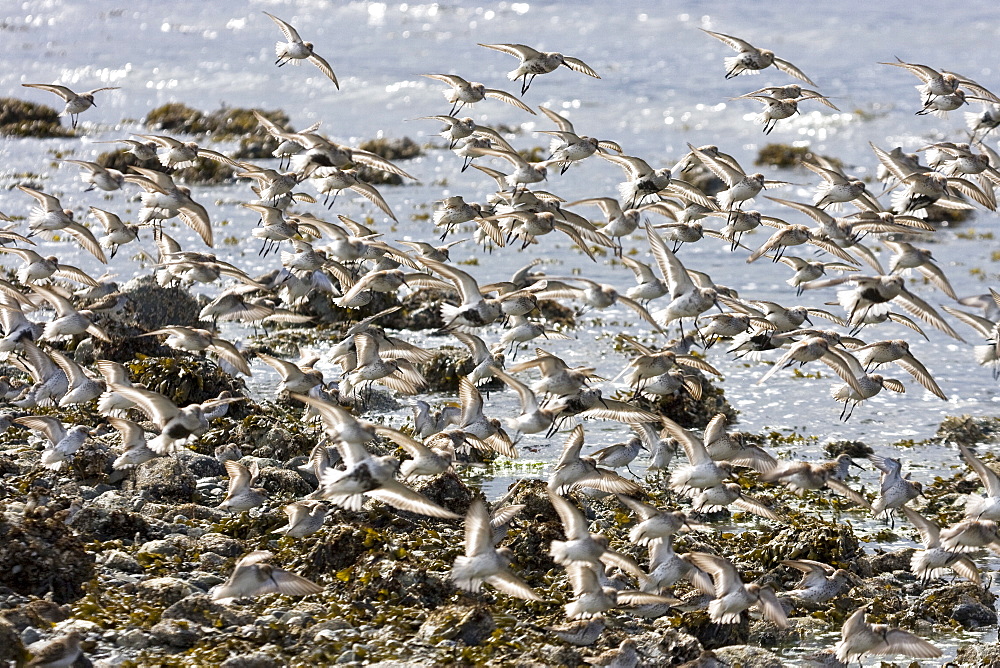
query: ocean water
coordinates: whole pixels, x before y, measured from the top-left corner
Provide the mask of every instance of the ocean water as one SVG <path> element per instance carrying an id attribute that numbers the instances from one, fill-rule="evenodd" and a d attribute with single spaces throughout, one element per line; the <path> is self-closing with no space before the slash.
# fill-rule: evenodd
<path id="1" fill-rule="evenodd" d="M 111 195 L 84 192 L 75 167 L 58 163 L 58 158 L 90 159 L 111 147 L 94 143 L 145 131 L 139 120 L 152 108 L 173 100 L 207 111 L 226 105 L 284 110 L 298 129 L 321 120 L 321 133 L 352 146 L 370 137 L 407 137 L 438 147 L 402 165 L 420 181 L 381 190 L 400 220 L 395 225 L 358 197 L 341 197 L 332 213 L 373 217 L 386 239 L 432 240 L 436 235 L 425 218 L 433 201 L 453 194 L 480 202 L 493 190 L 494 182 L 475 170 L 460 173 L 461 162 L 437 139 L 438 124 L 417 117 L 448 113 L 442 84 L 421 74 L 451 73 L 517 93 L 517 84 L 505 79 L 517 61 L 476 43 L 523 43 L 581 58 L 601 74 L 600 81 L 565 69 L 537 78 L 523 100 L 531 106 L 547 105 L 571 119 L 579 133 L 614 140 L 655 167 L 669 166 L 692 145 L 713 144 L 734 155 L 749 172 L 758 149 L 769 142 L 793 143 L 839 159 L 858 178 L 872 177 L 878 162 L 868 144 L 911 151 L 936 141 L 967 139 L 961 110 L 944 119 L 914 114 L 921 106 L 914 75 L 879 63 L 897 58 L 961 73 L 996 91 L 1000 86 L 995 50 L 1000 28 L 993 3 L 809 3 L 597 2 L 396 4 L 356 2 L 37 2 L 0 5 L 0 94 L 56 105 L 55 95 L 20 87 L 22 83 L 61 83 L 79 91 L 112 85 L 82 117 L 80 139 L 0 141 L 0 212 L 24 216 L 35 202 L 13 186 L 26 180 L 59 197 L 83 219 L 92 204 L 128 216 L 137 210 L 134 187 Z M 841 406 L 829 396 L 835 383 L 824 367 L 821 379 L 797 379 L 782 371 L 762 387 L 754 383 L 770 367 L 725 355 L 723 345 L 711 349 L 708 360 L 723 373 L 722 387 L 740 414 L 739 429 L 820 436 L 794 454 L 818 457 L 823 441 L 842 438 L 863 439 L 882 454 L 900 457 L 916 479 L 930 479 L 959 466 L 956 451 L 931 441 L 905 450 L 892 447 L 898 440 L 928 440 L 946 415 L 995 415 L 1000 392 L 988 369 L 976 366 L 971 353 L 976 333 L 956 322 L 964 344 L 927 327 L 928 341 L 895 324 L 864 332 L 866 339 L 907 338 L 950 398 L 943 402 L 898 371 L 908 390 L 902 395 L 884 393 L 860 406 L 847 424 L 838 419 Z M 763 86 L 793 83 L 793 78 L 774 69 L 725 81 L 722 59 L 733 52 L 698 28 L 736 35 L 797 64 L 842 111 L 804 102 L 799 116 L 780 122 L 769 137 L 755 121 L 757 103 L 730 99 Z M 537 256 L 552 274 L 577 272 L 625 291 L 632 283 L 631 272 L 602 258 L 593 263 L 562 239 L 545 238 L 525 251 L 513 246 L 486 254 L 468 242 L 451 251 L 482 283 L 500 279 Z M 960 296 L 984 293 L 997 282 L 996 215 L 979 209 L 969 223 L 942 229 L 925 240 Z M 808 292 L 798 297 L 784 284 L 789 268 L 762 260 L 748 266 L 727 244 L 709 239 L 679 251 L 680 260 L 747 296 L 823 308 L 835 291 Z M 194 190 L 216 224 L 217 254 L 254 274 L 277 267 L 277 257 L 259 258 L 257 244 L 245 242 L 258 216 L 238 205 L 252 196 L 245 183 Z M 542 347 L 613 379 L 628 361 L 610 346 L 614 335 L 626 328 L 649 333 L 630 311 L 618 307 L 589 314 L 570 341 L 542 341 Z M 544 188 L 569 200 L 613 195 L 623 173 L 612 164 L 593 158 L 549 179 Z M 516 130 L 509 138 L 517 149 L 548 145 L 548 121 L 492 99 L 461 111 L 478 122 Z M 339 92 L 314 66 L 275 68 L 273 44 L 281 34 L 262 10 L 288 20 L 329 61 L 341 82 Z M 532 436 L 521 441 L 525 460 L 481 481 L 495 495 L 519 475 L 546 475 L 562 441 Z M 819 178 L 806 170 L 764 170 L 768 177 L 791 183 L 773 196 L 809 202 Z M 587 446 L 601 447 L 627 436 L 619 425 L 596 423 L 587 426 Z M 124 278 L 147 270 L 131 251 L 119 253 L 111 268 Z M 91 257 L 60 244 L 54 251 L 64 260 L 101 273 Z M 516 398 L 507 392 L 490 396 L 489 411 L 499 417 L 516 410 Z M 266 397 L 276 382 L 268 368 L 256 363 L 252 387 Z M 914 280 L 909 287 L 935 307 L 951 300 L 931 286 Z M 753 207 L 796 223 L 802 217 L 759 197 Z M 172 230 L 187 249 L 205 250 L 193 232 L 182 226 Z M 764 242 L 766 230 L 743 239 L 752 248 Z M 645 241 L 636 235 L 625 246 L 643 249 Z M 863 476 L 866 487 L 878 483 L 871 471 Z M 213 296 L 218 286 L 198 287 Z M 503 160 L 485 163 L 504 170 Z M 393 417 L 406 419 L 408 406 Z M 148 234 L 141 245 L 153 250 Z"/>

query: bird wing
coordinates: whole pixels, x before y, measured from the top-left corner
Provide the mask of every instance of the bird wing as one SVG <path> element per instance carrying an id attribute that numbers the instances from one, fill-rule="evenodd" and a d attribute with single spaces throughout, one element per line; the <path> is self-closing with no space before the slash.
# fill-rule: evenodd
<path id="1" fill-rule="evenodd" d="M 817 85 L 807 76 L 797 66 L 786 60 L 774 56 L 773 62 L 775 67 L 784 72 L 811 85 Z"/>
<path id="2" fill-rule="evenodd" d="M 179 414 L 180 410 L 170 399 L 159 393 L 143 389 L 113 384 L 109 384 L 109 390 L 116 392 L 124 398 L 131 401 L 155 423 L 162 428 L 168 422 Z"/>
<path id="3" fill-rule="evenodd" d="M 470 505 L 465 518 L 465 556 L 474 557 L 493 549 L 493 533 L 488 510 L 483 499 L 477 498 Z"/>
<path id="4" fill-rule="evenodd" d="M 295 28 L 288 23 L 265 11 L 264 12 L 279 28 L 288 42 L 302 43 L 302 40 Z"/>
<path id="5" fill-rule="evenodd" d="M 378 487 L 365 493 L 396 508 L 407 511 L 445 519 L 460 519 L 460 516 L 432 502 L 425 497 L 395 480 L 387 480 Z"/>
<path id="6" fill-rule="evenodd" d="M 322 57 L 314 53 L 306 59 L 313 64 L 334 83 L 336 88 L 339 90 L 339 83 L 334 72 L 328 62 Z"/>

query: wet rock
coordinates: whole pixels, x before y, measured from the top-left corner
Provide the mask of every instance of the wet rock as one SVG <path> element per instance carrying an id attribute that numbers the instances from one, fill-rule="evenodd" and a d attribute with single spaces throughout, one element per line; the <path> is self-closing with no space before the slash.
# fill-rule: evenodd
<path id="1" fill-rule="evenodd" d="M 900 571 L 909 571 L 913 554 L 915 553 L 915 549 L 911 548 L 906 548 L 892 552 L 884 552 L 865 557 L 871 568 L 870 574 L 875 575 Z"/>
<path id="2" fill-rule="evenodd" d="M 159 607 L 168 607 L 195 592 L 190 585 L 182 580 L 172 577 L 159 577 L 137 583 L 137 589 L 144 602 L 152 603 Z"/>
<path id="3" fill-rule="evenodd" d="M 979 443 L 996 442 L 1000 435 L 1000 418 L 991 417 L 971 416 L 966 414 L 961 416 L 949 416 L 939 425 L 934 438 L 944 443 L 950 443 L 959 444 L 971 447 Z"/>
<path id="4" fill-rule="evenodd" d="M 707 610 L 699 610 L 683 614 L 682 628 L 696 638 L 705 649 L 715 649 L 735 645 L 745 645 L 749 638 L 749 618 L 746 613 L 742 614 L 739 622 L 735 624 L 718 624 L 711 621 Z"/>
<path id="5" fill-rule="evenodd" d="M 655 630 L 629 636 L 635 643 L 642 663 L 649 666 L 664 665 L 670 665 L 697 658 L 703 649 L 701 643 L 694 637 L 671 627 L 668 619 L 661 619 L 654 623 Z"/>
<path id="6" fill-rule="evenodd" d="M 468 645 L 476 645 L 488 638 L 497 627 L 489 608 L 483 605 L 471 606 L 451 605 L 433 611 L 427 618 L 418 631 L 418 636 L 430 642 L 435 643 L 441 640 L 456 640 Z"/>
<path id="7" fill-rule="evenodd" d="M 0 584 L 8 587 L 19 594 L 39 596 L 50 594 L 57 603 L 64 603 L 75 600 L 82 595 L 82 584 L 93 577 L 95 557 L 85 550 L 84 542 L 65 523 L 66 511 L 55 512 L 45 507 L 40 507 L 27 514 L 20 525 L 9 524 L 0 514 L 0 572 Z"/>
<path id="8" fill-rule="evenodd" d="M 989 590 L 970 582 L 955 582 L 925 591 L 919 602 L 913 608 L 911 613 L 914 618 L 928 620 L 940 623 L 947 623 L 952 620 L 959 622 L 966 630 L 997 625 L 997 614 L 995 608 L 996 597 Z"/>
<path id="9" fill-rule="evenodd" d="M 16 629 L 9 623 L 0 618 L 0 663 L 7 665 L 13 665 L 18 662 L 23 660 L 25 656 L 25 649 L 20 636 Z"/>
<path id="10" fill-rule="evenodd" d="M 115 644 L 120 647 L 135 650 L 140 650 L 149 647 L 152 643 L 152 638 L 150 634 L 138 628 L 132 628 L 124 631 L 115 639 Z"/>
<path id="11" fill-rule="evenodd" d="M 475 496 L 474 492 L 452 471 L 448 471 L 426 482 L 416 484 L 412 487 L 418 492 L 442 507 L 464 517 Z"/>
<path id="12" fill-rule="evenodd" d="M 266 490 L 268 498 L 273 500 L 297 498 L 303 497 L 311 493 L 313 489 L 298 473 L 284 468 L 269 467 L 261 470 L 256 485 Z"/>
<path id="13" fill-rule="evenodd" d="M 40 138 L 73 136 L 74 132 L 61 126 L 60 118 L 57 111 L 51 107 L 15 98 L 0 98 L 0 136 L 17 137 L 36 137 Z"/>
<path id="14" fill-rule="evenodd" d="M 221 628 L 249 624 L 253 622 L 254 614 L 213 602 L 207 594 L 192 594 L 178 601 L 166 609 L 162 615 L 162 620 L 176 620 L 213 628 Z"/>
<path id="15" fill-rule="evenodd" d="M 178 460 L 182 462 L 190 473 L 197 478 L 220 477 L 225 475 L 225 466 L 214 457 L 187 450 L 182 450 L 174 455 Z"/>
<path id="16" fill-rule="evenodd" d="M 160 287 L 153 276 L 143 276 L 131 280 L 122 287 L 122 293 L 129 298 L 129 321 L 146 332 L 172 325 L 189 326 L 197 326 L 199 322 L 200 304 L 188 291 L 178 287 Z M 155 344 L 155 339 L 149 339 Z"/>
<path id="17" fill-rule="evenodd" d="M 196 477 L 178 460 L 172 457 L 160 457 L 143 463 L 134 469 L 133 478 L 125 481 L 123 488 L 128 492 L 144 495 L 151 500 L 160 501 L 184 502 L 191 501 L 196 489 Z"/>
<path id="18" fill-rule="evenodd" d="M 90 540 L 108 541 L 117 539 L 130 540 L 138 535 L 142 540 L 149 536 L 150 526 L 146 519 L 137 513 L 125 510 L 103 508 L 92 505 L 86 505 L 74 516 L 72 524 L 74 529 L 84 537 Z"/>
<path id="19" fill-rule="evenodd" d="M 254 652 L 252 653 L 239 655 L 230 657 L 220 664 L 220 668 L 279 668 L 286 663 L 277 659 L 263 652 Z"/>
<path id="20" fill-rule="evenodd" d="M 1000 668 L 1000 643 L 984 643 L 973 642 L 962 645 L 958 648 L 956 659 L 957 665 L 981 668 Z"/>
<path id="21" fill-rule="evenodd" d="M 765 649 L 747 645 L 732 645 L 713 650 L 716 657 L 732 666 L 739 666 L 743 668 L 781 668 L 785 665 L 777 655 Z"/>
<path id="22" fill-rule="evenodd" d="M 241 555 L 246 551 L 242 542 L 219 533 L 205 533 L 198 540 L 198 547 L 204 552 L 210 552 L 228 558 L 234 558 Z"/>
<path id="23" fill-rule="evenodd" d="M 315 444 L 315 440 L 312 435 L 299 432 L 294 433 L 280 426 L 274 426 L 274 428 L 255 430 L 259 435 L 254 436 L 251 443 L 252 449 L 251 454 L 258 457 L 266 457 L 282 461 L 287 461 L 296 456 L 307 456 Z"/>
<path id="24" fill-rule="evenodd" d="M 126 553 L 120 550 L 113 550 L 103 553 L 101 563 L 107 568 L 133 574 L 142 573 L 143 569 L 139 563 L 132 557 Z"/>
<path id="25" fill-rule="evenodd" d="M 201 638 L 202 634 L 198 627 L 188 622 L 171 619 L 165 619 L 150 627 L 150 633 L 157 643 L 172 648 L 182 650 L 189 649 L 195 646 Z"/>

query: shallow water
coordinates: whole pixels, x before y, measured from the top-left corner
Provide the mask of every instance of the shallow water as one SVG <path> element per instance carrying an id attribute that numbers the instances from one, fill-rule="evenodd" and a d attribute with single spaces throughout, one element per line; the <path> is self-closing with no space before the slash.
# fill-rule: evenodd
<path id="1" fill-rule="evenodd" d="M 916 77 L 877 63 L 895 58 L 958 71 L 997 91 L 1000 86 L 993 55 L 1000 28 L 992 2 L 912 3 L 903 12 L 895 3 L 838 3 L 834 11 L 828 5 L 793 2 L 717 5 L 692 2 L 652 3 L 604 2 L 403 4 L 318 2 L 277 3 L 125 2 L 98 1 L 8 3 L 0 30 L 0 94 L 55 105 L 53 95 L 21 88 L 20 83 L 59 82 L 80 90 L 112 85 L 122 90 L 98 93 L 98 107 L 82 115 L 83 139 L 0 141 L 0 211 L 24 216 L 34 201 L 11 187 L 27 180 L 62 198 L 82 218 L 91 204 L 123 214 L 136 213 L 135 195 L 83 193 L 75 167 L 56 163 L 56 157 L 90 159 L 111 147 L 89 141 L 120 138 L 143 129 L 138 122 L 150 108 L 175 100 L 209 112 L 223 105 L 283 109 L 298 129 L 321 119 L 321 132 L 350 145 L 379 134 L 439 145 L 436 123 L 413 118 L 448 112 L 440 83 L 418 75 L 449 72 L 517 92 L 504 76 L 516 61 L 475 43 L 521 42 L 579 57 L 601 73 L 600 81 L 566 70 L 537 78 L 524 100 L 556 109 L 571 119 L 580 133 L 610 138 L 657 167 L 670 165 L 691 145 L 716 144 L 739 159 L 749 172 L 758 148 L 768 142 L 799 143 L 842 160 L 847 170 L 861 178 L 872 175 L 877 162 L 867 143 L 913 150 L 940 139 L 964 140 L 964 122 L 958 111 L 945 120 L 916 115 Z M 907 387 L 906 395 L 879 395 L 858 408 L 849 423 L 838 421 L 840 406 L 828 396 L 833 383 L 825 368 L 819 381 L 779 373 L 763 387 L 754 384 L 768 367 L 711 350 L 708 360 L 723 373 L 727 398 L 739 411 L 739 429 L 819 436 L 789 454 L 818 457 L 827 439 L 863 439 L 881 453 L 900 457 L 916 479 L 928 480 L 958 464 L 955 451 L 931 442 L 896 451 L 893 442 L 929 439 L 946 414 L 996 415 L 1000 394 L 989 370 L 974 365 L 970 344 L 977 338 L 965 325 L 955 324 L 967 345 L 928 328 L 929 342 L 894 324 L 862 335 L 877 338 L 906 337 L 951 399 L 944 403 L 898 372 Z M 432 239 L 426 219 L 432 201 L 455 193 L 479 202 L 493 190 L 493 182 L 475 170 L 459 173 L 460 159 L 443 149 L 402 165 L 421 182 L 382 190 L 401 222 L 393 226 L 364 201 L 342 197 L 333 212 L 355 217 L 373 215 L 387 239 Z M 722 60 L 731 50 L 700 31 L 699 27 L 736 35 L 773 50 L 805 71 L 842 111 L 803 102 L 801 115 L 780 123 L 768 138 L 754 121 L 757 103 L 729 98 L 766 85 L 792 82 L 777 70 L 725 81 Z M 680 250 L 680 260 L 753 297 L 822 307 L 833 291 L 808 292 L 797 299 L 784 283 L 789 269 L 762 260 L 749 267 L 723 243 L 709 239 Z M 927 241 L 960 296 L 982 293 L 997 280 L 993 214 L 979 210 L 970 223 L 940 231 Z M 624 290 L 632 284 L 631 272 L 604 259 L 594 264 L 562 240 L 549 238 L 523 252 L 511 247 L 487 255 L 465 243 L 451 251 L 458 261 L 479 258 L 468 270 L 483 282 L 501 279 L 535 256 L 547 260 L 549 273 L 581 273 Z M 237 205 L 250 196 L 245 184 L 194 190 L 213 216 L 221 256 L 255 274 L 277 266 L 277 257 L 258 258 L 256 244 L 243 243 L 258 217 Z M 588 314 L 571 341 L 543 341 L 541 347 L 613 379 L 627 362 L 608 342 L 636 319 L 624 308 Z M 312 66 L 274 68 L 273 43 L 280 34 L 261 9 L 291 21 L 330 62 L 341 82 L 339 92 Z M 612 194 L 622 174 L 610 163 L 592 159 L 548 180 L 546 188 L 568 200 Z M 548 122 L 490 99 L 465 112 L 480 122 L 520 128 L 511 141 L 518 149 L 546 145 Z M 522 440 L 523 459 L 486 475 L 480 482 L 494 496 L 520 475 L 544 476 L 561 444 L 535 436 Z M 773 194 L 804 202 L 818 179 L 806 170 L 773 170 L 767 176 L 794 184 Z M 587 447 L 600 447 L 624 438 L 624 428 L 607 422 L 587 425 Z M 133 248 L 115 258 L 113 268 L 123 278 L 144 271 Z M 503 416 L 516 408 L 516 398 L 506 391 L 490 396 L 490 413 Z M 257 363 L 252 387 L 268 397 L 275 377 Z M 98 270 L 91 257 L 58 246 L 63 261 Z M 910 287 L 934 306 L 948 302 L 941 292 L 915 282 Z M 791 220 L 790 211 L 759 198 L 754 208 Z M 185 248 L 202 248 L 190 229 L 173 228 Z M 744 238 L 751 247 L 764 242 L 765 231 Z M 861 477 L 869 488 L 878 481 L 870 471 Z M 646 242 L 637 237 L 626 244 L 641 249 Z"/>

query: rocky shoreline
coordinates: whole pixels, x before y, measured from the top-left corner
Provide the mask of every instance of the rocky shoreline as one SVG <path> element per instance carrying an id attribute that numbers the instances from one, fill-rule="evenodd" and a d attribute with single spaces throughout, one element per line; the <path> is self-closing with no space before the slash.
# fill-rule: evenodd
<path id="1" fill-rule="evenodd" d="M 817 500 L 740 477 L 742 486 L 790 519 L 788 524 L 776 524 L 738 513 L 690 514 L 695 520 L 730 525 L 736 529 L 677 535 L 677 552 L 699 551 L 729 557 L 745 576 L 781 591 L 793 588 L 800 573 L 780 564 L 784 559 L 813 559 L 850 572 L 850 589 L 825 605 L 791 600 L 790 628 L 744 616 L 738 625 L 714 625 L 699 607 L 705 597 L 684 583 L 674 593 L 685 602 L 677 608 L 606 615 L 604 632 L 585 647 L 561 639 L 551 628 L 566 624 L 562 606 L 571 598 L 566 576 L 547 553 L 550 540 L 562 538 L 562 526 L 546 495 L 544 481 L 523 481 L 506 501 L 527 506 L 511 524 L 503 544 L 512 550 L 514 571 L 543 596 L 541 602 L 523 601 L 489 591 L 474 595 L 457 590 L 447 574 L 462 549 L 463 523 L 398 512 L 377 503 L 360 512 L 333 509 L 321 531 L 297 540 L 272 533 L 286 521 L 281 507 L 314 491 L 316 479 L 300 469 L 323 430 L 301 421 L 301 407 L 280 396 L 276 403 L 237 402 L 190 450 L 151 460 L 125 472 L 112 470 L 112 440 L 97 438 L 77 452 L 70 467 L 59 474 L 40 466 L 40 448 L 24 429 L 8 428 L 0 444 L 0 661 L 23 662 L 27 644 L 76 630 L 82 633 L 85 656 L 74 665 L 144 666 L 425 665 L 578 666 L 631 642 L 641 665 L 783 666 L 771 649 L 794 646 L 824 633 L 833 640 L 845 618 L 861 604 L 872 601 L 871 616 L 925 635 L 997 626 L 994 595 L 974 584 L 937 580 L 922 584 L 908 570 L 913 549 L 866 554 L 851 525 L 849 505 L 835 501 L 844 513 L 837 522 L 819 519 L 812 510 Z M 116 350 L 136 382 L 145 381 L 180 402 L 201 401 L 226 389 L 242 396 L 243 388 L 209 361 L 172 351 L 161 357 L 152 348 Z M 269 595 L 222 605 L 209 595 L 245 553 L 263 549 L 273 551 L 275 564 L 322 585 L 322 593 L 302 598 Z M 165 299 L 156 285 L 141 281 L 123 290 L 132 304 L 114 327 L 147 329 L 190 319 L 200 306 L 193 297 Z M 267 501 L 262 507 L 234 515 L 216 507 L 225 495 L 226 476 L 216 448 L 236 445 L 245 465 L 257 464 Z M 644 562 L 645 550 L 627 539 L 633 520 L 613 497 L 601 499 L 572 495 L 613 548 Z M 414 486 L 428 499 L 461 516 L 480 493 L 452 472 Z M 927 516 L 942 523 L 959 517 L 955 504 L 965 490 L 961 474 L 927 490 Z M 942 439 L 966 441 L 988 438 L 993 422 L 958 418 L 943 426 Z M 447 391 L 463 369 L 463 351 L 439 349 L 434 388 Z M 668 414 L 692 426 L 701 426 L 725 401 L 714 389 L 701 405 L 689 405 Z M 95 426 L 104 418 L 86 405 L 69 411 L 40 407 L 35 412 Z M 279 331 L 254 343 L 263 351 L 289 344 L 296 330 Z M 650 502 L 663 507 L 687 503 L 653 483 Z M 970 644 L 958 656 L 964 665 L 984 665 L 986 649 Z M 842 443 L 831 449 L 864 456 L 864 444 Z M 76 347 L 78 357 L 95 354 L 87 340 Z M 114 359 L 115 348 L 104 346 L 98 355 Z M 384 443 L 373 447 L 385 454 L 396 450 Z M 412 306 L 414 312 L 431 312 L 426 303 Z"/>

